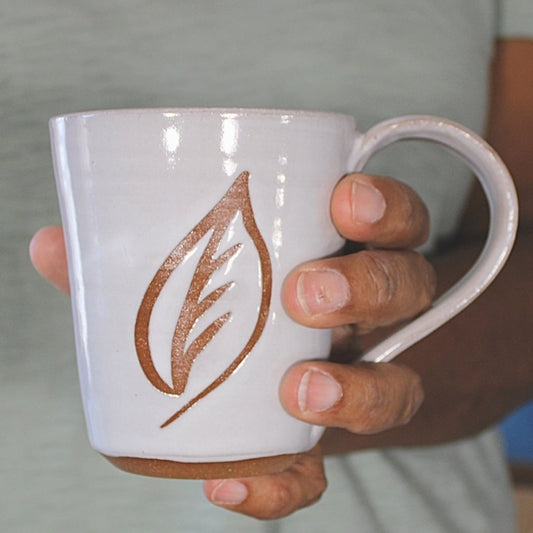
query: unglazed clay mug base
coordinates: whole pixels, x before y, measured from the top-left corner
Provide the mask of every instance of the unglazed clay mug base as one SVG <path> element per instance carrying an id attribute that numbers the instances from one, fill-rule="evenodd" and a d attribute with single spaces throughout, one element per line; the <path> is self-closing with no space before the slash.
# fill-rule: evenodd
<path id="1" fill-rule="evenodd" d="M 484 251 L 467 275 L 430 309 L 363 357 L 368 361 L 389 360 L 451 318 L 479 295 L 498 273 L 510 252 L 516 230 L 517 206 L 512 181 L 500 159 L 484 141 L 461 126 L 436 117 L 404 117 L 381 123 L 364 134 L 357 131 L 354 119 L 346 115 L 299 111 L 248 109 L 175 109 L 100 110 L 54 117 L 50 122 L 54 167 L 66 239 L 80 381 L 89 437 L 93 447 L 122 470 L 160 477 L 197 478 L 241 477 L 282 471 L 318 443 L 324 429 L 298 421 L 285 412 L 279 400 L 279 385 L 286 370 L 298 361 L 328 357 L 332 333 L 299 326 L 286 315 L 280 297 L 283 280 L 296 265 L 337 252 L 343 244 L 329 218 L 329 200 L 335 185 L 345 173 L 362 169 L 373 153 L 398 139 L 419 138 L 438 142 L 462 157 L 482 182 L 491 208 L 491 225 Z"/>

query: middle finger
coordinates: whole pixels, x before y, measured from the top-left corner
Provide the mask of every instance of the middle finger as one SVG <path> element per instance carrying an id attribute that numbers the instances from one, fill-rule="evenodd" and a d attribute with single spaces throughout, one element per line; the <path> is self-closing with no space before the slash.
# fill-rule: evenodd
<path id="1" fill-rule="evenodd" d="M 421 254 L 411 251 L 366 250 L 350 255 L 330 258 L 305 264 L 296 269 L 286 278 L 283 290 L 283 301 L 288 314 L 299 323 L 310 327 L 329 328 L 347 324 L 356 324 L 366 331 L 377 327 L 389 325 L 413 317 L 431 304 L 435 292 L 436 280 L 434 270 L 430 264 Z"/>

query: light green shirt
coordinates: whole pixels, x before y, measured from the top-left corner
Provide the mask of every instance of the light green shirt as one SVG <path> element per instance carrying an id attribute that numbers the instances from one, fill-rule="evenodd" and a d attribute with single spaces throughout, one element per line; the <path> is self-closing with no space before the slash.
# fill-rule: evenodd
<path id="1" fill-rule="evenodd" d="M 267 524 L 221 510 L 206 502 L 198 482 L 148 479 L 118 472 L 91 450 L 87 442 L 76 374 L 69 301 L 41 282 L 27 260 L 27 243 L 37 227 L 60 222 L 49 152 L 47 121 L 51 115 L 84 109 L 155 106 L 234 106 L 320 109 L 354 114 L 362 131 L 382 119 L 404 114 L 425 113 L 443 115 L 482 133 L 486 118 L 487 78 L 495 37 L 533 35 L 533 2 L 529 0 L 211 0 L 69 0 L 0 0 L 2 28 L 0 35 L 0 282 L 1 286 L 0 365 L 0 530 L 10 532 L 24 531 L 233 532 L 438 532 L 499 533 L 512 531 L 512 505 L 498 439 L 492 432 L 447 446 L 408 450 L 370 451 L 327 460 L 329 487 L 321 502 L 282 521 Z M 455 231 L 470 183 L 468 170 L 435 146 L 412 142 L 389 148 L 373 160 L 368 170 L 404 179 L 417 189 L 429 206 L 433 220 L 429 248 Z"/>

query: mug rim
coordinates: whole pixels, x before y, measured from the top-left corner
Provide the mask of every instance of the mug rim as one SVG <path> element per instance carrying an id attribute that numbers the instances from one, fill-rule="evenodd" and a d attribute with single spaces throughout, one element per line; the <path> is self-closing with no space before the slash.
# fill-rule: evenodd
<path id="1" fill-rule="evenodd" d="M 295 118 L 326 119 L 348 119 L 355 122 L 355 118 L 351 115 L 339 112 L 301 109 L 280 108 L 228 107 L 192 107 L 134 107 L 98 109 L 64 113 L 52 116 L 50 122 L 79 118 L 86 119 L 98 116 L 145 115 L 160 115 L 171 118 L 188 115 L 218 115 L 224 118 L 256 117 L 277 117 L 288 120 Z"/>

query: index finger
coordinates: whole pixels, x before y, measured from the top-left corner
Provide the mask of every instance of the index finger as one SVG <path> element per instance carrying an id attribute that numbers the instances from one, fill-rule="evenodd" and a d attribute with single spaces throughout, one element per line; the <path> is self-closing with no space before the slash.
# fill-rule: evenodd
<path id="1" fill-rule="evenodd" d="M 383 248 L 414 248 L 424 243 L 429 233 L 429 213 L 424 203 L 417 193 L 407 185 L 392 178 L 362 174 L 351 174 L 344 177 L 338 184 L 333 193 L 330 206 L 332 220 L 340 234 L 349 240 L 366 243 Z"/>

